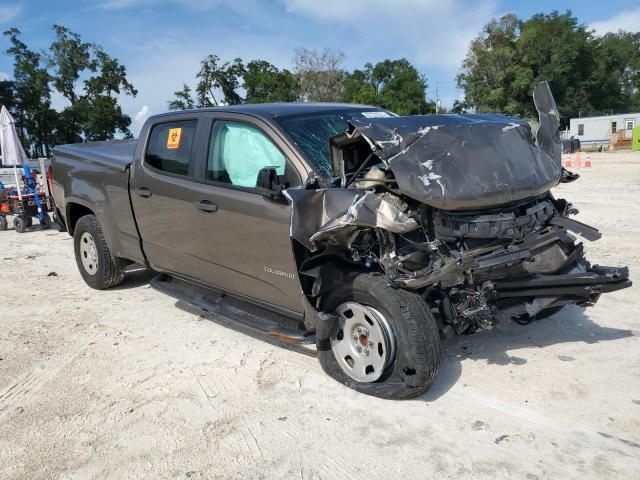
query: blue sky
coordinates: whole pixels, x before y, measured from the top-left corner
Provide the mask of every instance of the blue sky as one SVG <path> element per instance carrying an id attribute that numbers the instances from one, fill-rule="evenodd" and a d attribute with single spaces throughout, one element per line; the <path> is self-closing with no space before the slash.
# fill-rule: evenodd
<path id="1" fill-rule="evenodd" d="M 122 98 L 123 109 L 135 120 L 131 130 L 137 132 L 147 115 L 166 111 L 166 102 L 183 83 L 193 84 L 199 61 L 211 52 L 226 60 L 241 57 L 246 61 L 256 58 L 266 59 L 280 67 L 291 68 L 293 53 L 296 47 L 341 49 L 346 55 L 346 67 L 350 69 L 383 59 L 407 57 L 429 79 L 428 97 L 435 98 L 434 88 L 437 81 L 444 105 L 449 105 L 460 95 L 454 80 L 470 41 L 477 36 L 484 24 L 493 17 L 512 12 L 524 19 L 538 12 L 570 9 L 579 20 L 600 32 L 621 29 L 636 31 L 640 29 L 640 0 L 594 1 L 543 1 L 534 2 L 495 0 L 480 2 L 463 0 L 105 0 L 0 0 L 0 27 L 3 31 L 14 25 L 23 32 L 23 40 L 33 49 L 45 49 L 53 38 L 51 25 L 61 24 L 82 35 L 84 40 L 98 44 L 126 65 L 130 79 L 140 92 L 136 98 Z M 4 52 L 0 57 L 0 78 L 11 77 L 12 61 Z M 58 108 L 64 107 L 64 101 L 56 96 L 53 104 Z M 5 51 L 9 43 L 3 37 L 0 41 L 0 50 Z"/>

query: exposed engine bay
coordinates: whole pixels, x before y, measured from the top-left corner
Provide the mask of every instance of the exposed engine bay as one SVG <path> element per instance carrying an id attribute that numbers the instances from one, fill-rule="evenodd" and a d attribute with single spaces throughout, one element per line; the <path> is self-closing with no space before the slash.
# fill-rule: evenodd
<path id="1" fill-rule="evenodd" d="M 579 177 L 561 167 L 558 112 L 547 82 L 543 82 L 533 91 L 540 124 L 534 137 L 528 122 L 500 115 L 441 115 L 355 119 L 349 122 L 349 129 L 331 140 L 333 176 L 329 177 L 312 176 L 304 188 L 291 188 L 285 192 L 292 205 L 291 235 L 296 244 L 296 257 L 303 291 L 312 306 L 319 308 L 321 296 L 354 272 L 380 272 L 395 286 L 420 293 L 440 320 L 442 332 L 462 334 L 490 327 L 507 318 L 523 324 L 547 315 L 567 304 L 593 305 L 603 293 L 630 287 L 627 268 L 592 266 L 584 257 L 582 239 L 593 242 L 601 237 L 598 230 L 569 218 L 578 211 L 566 200 L 554 198 L 550 190 L 559 183 L 574 181 Z"/>

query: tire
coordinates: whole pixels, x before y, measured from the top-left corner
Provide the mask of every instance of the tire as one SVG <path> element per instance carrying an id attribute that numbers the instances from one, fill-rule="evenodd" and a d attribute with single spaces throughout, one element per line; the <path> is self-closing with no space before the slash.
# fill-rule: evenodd
<path id="1" fill-rule="evenodd" d="M 380 375 L 373 381 L 358 381 L 339 364 L 334 350 L 338 351 L 336 342 L 343 341 L 349 333 L 342 330 L 342 326 L 349 328 L 344 318 L 340 319 L 341 324 L 334 336 L 330 338 L 331 347 L 323 346 L 319 343 L 318 356 L 323 370 L 331 377 L 341 383 L 361 393 L 387 399 L 405 399 L 417 396 L 428 390 L 435 378 L 439 368 L 441 353 L 440 337 L 437 324 L 425 301 L 417 294 L 392 287 L 383 276 L 376 274 L 359 274 L 326 295 L 321 302 L 321 310 L 328 312 L 341 312 L 343 317 L 349 313 L 347 309 L 354 305 L 364 306 L 372 315 L 369 319 L 365 314 L 365 319 L 373 326 L 371 318 L 385 319 L 395 341 L 395 351 L 382 372 L 371 371 L 373 376 Z M 358 348 L 357 332 L 353 331 L 354 348 Z M 373 355 L 380 352 L 366 352 Z"/>
<path id="2" fill-rule="evenodd" d="M 5 216 L 0 216 L 0 231 L 6 231 L 8 228 L 8 222 Z"/>
<path id="3" fill-rule="evenodd" d="M 74 247 L 77 266 L 85 282 L 92 288 L 100 290 L 111 288 L 121 284 L 124 278 L 127 262 L 112 255 L 107 245 L 99 223 L 94 215 L 87 215 L 80 218 L 76 224 L 74 231 Z"/>
<path id="4" fill-rule="evenodd" d="M 45 212 L 43 221 L 41 223 L 42 228 L 44 229 L 48 229 L 51 227 L 52 223 L 51 217 L 47 214 Z"/>
<path id="5" fill-rule="evenodd" d="M 27 223 L 25 219 L 21 217 L 17 216 L 15 216 L 13 221 L 13 225 L 17 233 L 23 233 L 26 231 L 27 227 Z"/>

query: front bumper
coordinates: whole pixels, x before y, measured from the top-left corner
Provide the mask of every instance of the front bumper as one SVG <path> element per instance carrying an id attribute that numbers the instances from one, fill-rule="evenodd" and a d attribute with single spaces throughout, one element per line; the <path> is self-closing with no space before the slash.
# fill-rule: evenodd
<path id="1" fill-rule="evenodd" d="M 537 275 L 525 278 L 510 279 L 494 281 L 495 295 L 497 299 L 524 297 L 568 297 L 575 300 L 581 300 L 588 303 L 594 303 L 601 294 L 615 291 L 630 287 L 633 283 L 629 279 L 629 272 L 627 267 L 590 266 L 585 260 L 580 260 L 569 273 L 553 275 Z"/>

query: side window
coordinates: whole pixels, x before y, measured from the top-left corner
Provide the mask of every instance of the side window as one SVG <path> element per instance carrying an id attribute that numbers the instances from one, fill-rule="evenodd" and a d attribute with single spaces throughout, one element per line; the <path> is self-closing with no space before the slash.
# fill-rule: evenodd
<path id="1" fill-rule="evenodd" d="M 226 121 L 214 121 L 210 142 L 207 170 L 207 179 L 242 187 L 255 188 L 259 171 L 263 168 L 269 166 L 276 167 L 277 175 L 284 175 L 286 161 L 284 155 L 268 137 L 259 129 L 250 125 L 238 122 Z"/>
<path id="2" fill-rule="evenodd" d="M 584 135 L 584 124 L 578 124 L 578 136 L 580 136 Z"/>
<path id="3" fill-rule="evenodd" d="M 194 141 L 197 123 L 197 120 L 185 120 L 159 124 L 152 127 L 145 157 L 145 162 L 149 165 L 157 169 L 170 173 L 183 175 L 187 175 L 192 148 Z"/>

